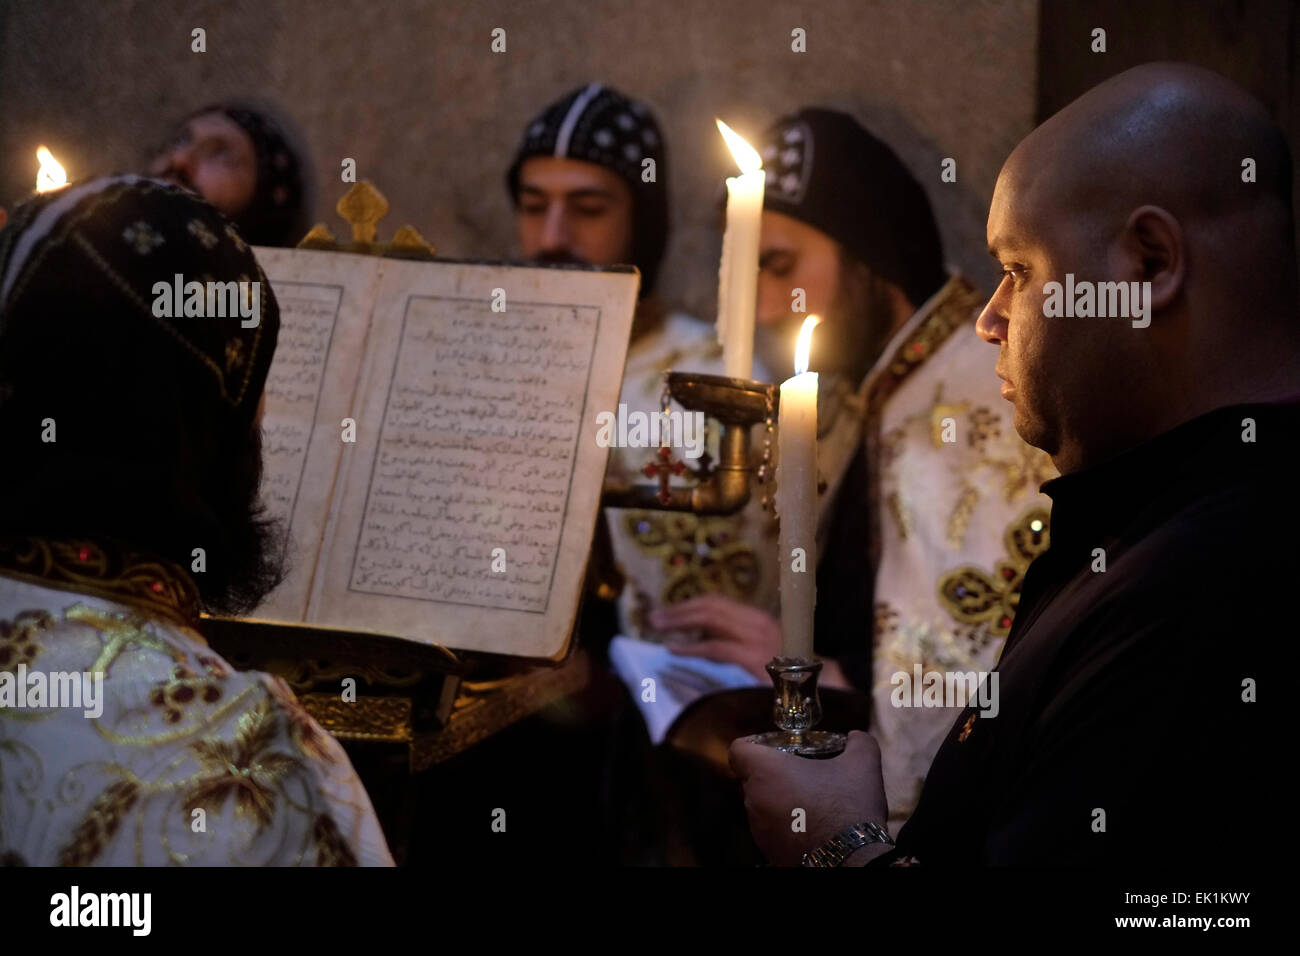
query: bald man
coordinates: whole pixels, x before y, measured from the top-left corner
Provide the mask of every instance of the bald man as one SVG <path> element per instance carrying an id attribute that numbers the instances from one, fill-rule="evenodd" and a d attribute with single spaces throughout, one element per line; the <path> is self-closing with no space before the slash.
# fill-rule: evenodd
<path id="1" fill-rule="evenodd" d="M 933 761 L 918 808 L 893 848 L 889 843 L 878 749 L 870 736 L 855 731 L 845 754 L 831 761 L 803 761 L 741 740 L 732 749 L 756 839 L 773 862 L 836 865 L 1238 864 L 1261 858 L 1278 825 L 1265 813 L 1274 776 L 1255 697 L 1266 653 L 1295 635 L 1297 512 L 1289 502 L 1300 437 L 1300 323 L 1289 148 L 1262 106 L 1216 73 L 1178 64 L 1147 64 L 1105 82 L 1047 121 L 1016 147 L 998 178 L 988 221 L 988 242 L 1005 275 L 977 322 L 978 335 L 1000 351 L 997 369 L 1020 436 L 1049 453 L 1062 476 L 1042 485 L 1052 501 L 1050 548 L 1027 572 L 1018 614 L 989 688 L 997 701 L 963 710 Z M 806 808 L 807 833 L 791 833 L 791 807 Z"/>

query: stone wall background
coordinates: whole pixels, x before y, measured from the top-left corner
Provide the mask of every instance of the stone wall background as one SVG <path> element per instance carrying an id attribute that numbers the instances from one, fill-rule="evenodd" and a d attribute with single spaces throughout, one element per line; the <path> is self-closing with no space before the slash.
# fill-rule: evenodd
<path id="1" fill-rule="evenodd" d="M 175 118 L 207 102 L 233 95 L 257 95 L 279 103 L 303 130 L 313 155 L 319 187 L 314 217 L 341 231 L 332 208 L 342 190 L 339 163 L 346 156 L 387 195 L 393 211 L 380 226 L 381 238 L 408 221 L 447 256 L 500 259 L 514 251 L 511 211 L 502 181 L 526 122 L 546 104 L 581 83 L 599 79 L 651 104 L 666 131 L 674 227 L 660 288 L 670 304 L 713 317 L 720 241 L 716 216 L 724 176 L 735 172 L 713 125 L 715 114 L 750 136 L 781 114 L 811 104 L 848 108 L 896 148 L 930 190 L 950 258 L 989 288 L 993 275 L 983 240 L 985 212 L 1000 163 L 1035 121 L 1039 35 L 1038 0 L 828 0 L 763 3 L 752 0 L 482 0 L 433 3 L 413 0 L 6 0 L 0 4 L 0 205 L 10 206 L 34 186 L 36 145 L 46 143 L 74 177 L 136 168 Z M 958 183 L 940 183 L 940 160 L 949 155 L 958 161 Z M 490 52 L 490 32 L 499 25 L 507 30 L 507 53 Z M 190 30 L 207 30 L 207 53 L 190 52 Z M 792 53 L 792 28 L 805 28 L 808 53 Z"/>
<path id="2" fill-rule="evenodd" d="M 1267 107 L 1285 134 L 1294 154 L 1300 151 L 1300 2 L 1289 0 L 1047 0 L 1040 16 L 1038 118 L 1043 120 L 1110 75 L 1145 62 L 1167 60 L 1191 62 L 1218 71 L 1248 89 Z M 1091 53 L 1090 44 L 1078 41 L 1100 25 L 1107 30 L 1107 53 L 1099 56 Z M 1293 168 L 1293 207 L 1300 223 L 1300 165 Z"/>
<path id="3" fill-rule="evenodd" d="M 699 0 L 0 0 L 0 205 L 11 206 L 34 186 L 36 145 L 46 143 L 75 176 L 136 168 L 177 117 L 205 103 L 232 96 L 257 96 L 276 103 L 297 122 L 310 146 L 318 187 L 315 219 L 340 230 L 332 208 L 342 190 L 339 163 L 347 156 L 388 195 L 393 212 L 381 225 L 381 236 L 410 221 L 448 257 L 504 258 L 516 249 L 503 178 L 526 122 L 546 104 L 579 84 L 599 79 L 651 104 L 665 129 L 674 226 L 660 288 L 669 304 L 712 318 L 720 240 L 717 212 L 723 177 L 735 171 L 711 121 L 716 114 L 750 136 L 776 117 L 804 105 L 829 105 L 853 112 L 904 156 L 930 193 L 951 260 L 988 290 L 995 274 L 984 251 L 983 225 L 996 174 L 1007 153 L 1036 122 L 1106 76 L 1148 59 L 1185 59 L 1219 69 L 1261 96 L 1295 143 L 1300 134 L 1300 4 L 1289 0 Z M 958 161 L 958 183 L 939 182 L 940 160 L 949 155 Z M 1091 53 L 1090 30 L 1108 29 L 1108 53 Z M 492 54 L 489 35 L 498 26 L 507 30 L 507 53 Z M 190 52 L 190 30 L 207 30 L 207 53 Z M 792 28 L 806 30 L 808 53 L 790 52 Z"/>

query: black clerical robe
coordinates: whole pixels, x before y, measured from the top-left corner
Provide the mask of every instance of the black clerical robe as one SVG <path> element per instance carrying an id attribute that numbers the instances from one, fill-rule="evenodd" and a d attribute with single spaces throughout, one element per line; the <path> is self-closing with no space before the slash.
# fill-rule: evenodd
<path id="1" fill-rule="evenodd" d="M 917 810 L 898 838 L 898 849 L 877 861 L 926 865 L 1153 864 L 1193 865 L 1249 862 L 1270 851 L 1269 803 L 1281 755 L 1264 745 L 1263 699 L 1285 695 L 1280 660 L 1296 637 L 1295 593 L 1300 581 L 1296 472 L 1300 401 L 1218 409 L 1098 467 L 1046 482 L 1043 489 L 1053 500 L 1050 549 L 1029 567 L 1015 622 L 998 666 L 1000 707 L 996 717 L 982 717 L 969 708 L 959 716 L 933 762 Z"/>

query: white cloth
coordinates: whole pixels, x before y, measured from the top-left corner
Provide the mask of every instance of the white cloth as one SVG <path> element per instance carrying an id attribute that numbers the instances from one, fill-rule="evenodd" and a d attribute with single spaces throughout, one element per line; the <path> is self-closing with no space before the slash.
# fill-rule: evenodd
<path id="1" fill-rule="evenodd" d="M 610 661 L 615 671 L 627 686 L 645 721 L 651 742 L 657 745 L 661 743 L 674 720 L 693 701 L 707 694 L 730 689 L 757 686 L 762 682 L 739 665 L 674 654 L 663 645 L 616 635 L 609 648 Z"/>
<path id="2" fill-rule="evenodd" d="M 267 674 L 234 671 L 192 629 L 132 606 L 87 594 L 48 587 L 0 574 L 0 669 L 16 676 L 18 663 L 44 674 L 102 672 L 103 710 L 97 718 L 86 717 L 82 708 L 0 709 L 0 863 L 31 865 L 393 865 L 373 807 L 341 746 L 303 710 L 285 684 Z"/>

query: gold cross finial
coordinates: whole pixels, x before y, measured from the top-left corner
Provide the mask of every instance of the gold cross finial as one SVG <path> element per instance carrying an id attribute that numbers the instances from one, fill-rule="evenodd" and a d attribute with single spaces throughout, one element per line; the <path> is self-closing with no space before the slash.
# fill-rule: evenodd
<path id="1" fill-rule="evenodd" d="M 349 191 L 339 200 L 336 210 L 341 217 L 351 225 L 353 243 L 368 244 L 375 241 L 378 221 L 386 215 L 389 209 L 388 201 L 369 181 L 363 180 L 353 185 Z"/>

